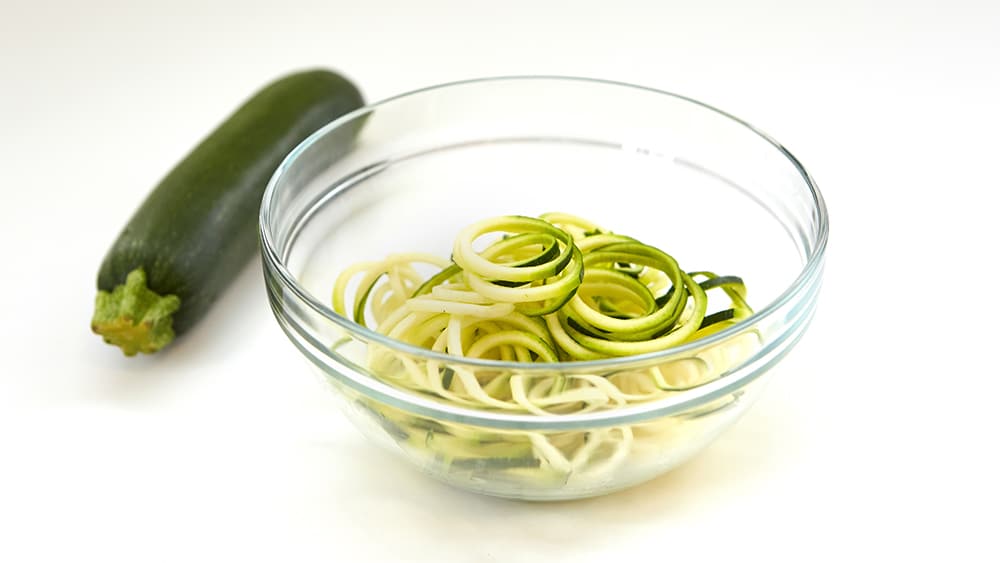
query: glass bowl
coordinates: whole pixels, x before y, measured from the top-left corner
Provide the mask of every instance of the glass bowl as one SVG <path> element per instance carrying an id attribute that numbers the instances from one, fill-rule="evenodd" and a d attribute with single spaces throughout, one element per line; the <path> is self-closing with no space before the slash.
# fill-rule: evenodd
<path id="1" fill-rule="evenodd" d="M 370 438 L 437 479 L 479 493 L 519 499 L 552 500 L 588 497 L 622 489 L 664 474 L 704 448 L 744 413 L 759 395 L 769 372 L 801 338 L 813 313 L 822 275 L 829 220 L 822 196 L 801 164 L 782 146 L 743 121 L 697 101 L 669 93 L 621 83 L 565 77 L 506 77 L 458 82 L 420 90 L 367 106 L 326 125 L 291 152 L 273 176 L 262 201 L 260 228 L 266 289 L 277 321 L 296 348 L 330 386 L 347 416 Z M 330 296 L 336 275 L 349 265 L 404 251 L 430 252 L 447 258 L 458 229 L 481 219 L 505 214 L 536 215 L 550 211 L 569 212 L 667 251 L 687 270 L 712 270 L 744 278 L 753 316 L 700 340 L 665 351 L 615 359 L 539 364 L 457 358 L 397 342 L 333 313 Z M 660 392 L 654 400 L 569 414 L 538 414 L 467 407 L 395 384 L 401 364 L 479 378 L 562 378 L 593 383 L 643 373 Z"/>

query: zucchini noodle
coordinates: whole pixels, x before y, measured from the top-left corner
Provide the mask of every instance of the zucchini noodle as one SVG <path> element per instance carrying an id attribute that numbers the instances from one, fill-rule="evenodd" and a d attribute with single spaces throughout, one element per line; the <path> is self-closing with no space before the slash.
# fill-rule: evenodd
<path id="1" fill-rule="evenodd" d="M 670 254 L 628 236 L 612 233 L 582 218 L 563 213 L 547 213 L 539 217 L 505 216 L 482 220 L 459 231 L 449 259 L 423 253 L 404 253 L 347 267 L 335 281 L 332 299 L 335 312 L 393 339 L 450 356 L 521 363 L 553 364 L 553 370 L 477 367 L 412 356 L 370 343 L 366 349 L 369 372 L 393 385 L 461 406 L 504 412 L 543 415 L 579 414 L 657 400 L 698 386 L 720 376 L 746 358 L 757 343 L 738 338 L 731 343 L 709 347 L 683 359 L 608 373 L 578 372 L 572 362 L 647 354 L 692 342 L 737 323 L 751 315 L 742 278 L 705 271 L 685 271 Z M 581 475 L 596 476 L 614 469 L 646 440 L 648 450 L 684 418 L 640 425 L 558 433 L 487 430 L 437 422 L 374 403 L 364 405 L 391 435 L 456 470 L 543 473 L 563 479 Z M 725 401 L 708 409 L 726 407 Z"/>

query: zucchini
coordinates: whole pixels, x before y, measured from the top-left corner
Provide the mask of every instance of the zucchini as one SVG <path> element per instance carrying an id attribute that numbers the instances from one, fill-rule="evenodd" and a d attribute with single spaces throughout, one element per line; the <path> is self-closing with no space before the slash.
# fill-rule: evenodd
<path id="1" fill-rule="evenodd" d="M 721 341 L 705 343 L 682 354 L 606 366 L 566 367 L 578 362 L 647 354 L 690 343 L 742 322 L 753 314 L 742 277 L 684 270 L 672 255 L 639 240 L 602 229 L 590 221 L 564 213 L 546 213 L 536 218 L 516 216 L 490 217 L 459 230 L 449 259 L 421 253 L 397 252 L 384 259 L 357 263 L 341 271 L 333 285 L 332 310 L 389 338 L 436 353 L 427 357 L 385 345 L 368 345 L 366 373 L 388 385 L 465 409 L 546 416 L 571 416 L 651 403 L 717 380 L 761 351 L 753 328 Z M 697 412 L 611 427 L 555 431 L 510 428 L 494 431 L 450 421 L 431 429 L 417 417 L 381 403 L 369 402 L 371 417 L 413 457 L 425 456 L 422 465 L 472 487 L 489 478 L 516 492 L 565 485 L 599 487 L 630 463 L 689 439 L 698 429 L 684 420 L 724 409 L 737 399 L 732 393 Z"/>
<path id="2" fill-rule="evenodd" d="M 126 356 L 157 351 L 196 324 L 257 251 L 257 219 L 264 188 L 283 158 L 310 134 L 336 118 L 363 105 L 363 97 L 348 79 L 327 70 L 312 70 L 284 76 L 257 92 L 191 151 L 151 192 L 118 236 L 101 264 L 97 279 L 98 292 L 91 327 L 108 343 L 120 347 Z"/>

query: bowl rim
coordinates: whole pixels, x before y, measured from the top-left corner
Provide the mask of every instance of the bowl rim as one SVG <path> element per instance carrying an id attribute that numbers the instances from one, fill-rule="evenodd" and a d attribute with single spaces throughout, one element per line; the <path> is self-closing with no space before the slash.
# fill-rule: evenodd
<path id="1" fill-rule="evenodd" d="M 555 365 L 578 370 L 606 370 L 630 365 L 675 359 L 733 337 L 772 315 L 797 296 L 807 290 L 823 265 L 829 234 L 829 218 L 825 201 L 815 181 L 798 159 L 774 138 L 742 119 L 699 100 L 667 91 L 620 81 L 588 77 L 546 74 L 542 75 L 510 75 L 483 77 L 452 81 L 415 89 L 366 104 L 330 122 L 314 132 L 287 154 L 270 178 L 263 195 L 258 221 L 261 252 L 266 266 L 273 270 L 284 289 L 292 293 L 313 311 L 351 334 L 398 352 L 425 359 L 443 361 L 464 367 L 516 370 L 523 372 L 551 371 Z M 299 284 L 282 259 L 277 249 L 270 230 L 272 210 L 279 184 L 305 151 L 323 137 L 342 126 L 389 104 L 431 92 L 465 86 L 513 81 L 550 81 L 608 86 L 657 94 L 697 106 L 719 115 L 758 136 L 785 157 L 800 176 L 811 197 L 811 212 L 815 214 L 817 235 L 796 278 L 782 293 L 747 318 L 732 326 L 703 338 L 664 350 L 636 355 L 592 360 L 544 364 L 459 357 L 426 349 L 389 338 L 340 315 Z M 609 411 L 620 414 L 639 406 L 643 410 L 662 401 L 673 399 L 675 396 Z M 481 415 L 493 412 L 436 403 L 438 409 L 466 410 Z M 711 386 L 718 379 L 682 392 L 677 395 L 702 395 L 697 391 Z M 500 413 L 503 418 L 521 418 L 517 415 Z M 549 418 L 539 415 L 526 415 L 532 419 Z M 727 377 L 719 377 L 730 380 L 725 388 L 731 388 L 734 381 Z M 565 419 L 568 415 L 552 415 L 553 419 Z M 739 372 L 740 365 L 726 373 Z M 418 402 L 423 402 L 422 398 L 412 396 Z"/>

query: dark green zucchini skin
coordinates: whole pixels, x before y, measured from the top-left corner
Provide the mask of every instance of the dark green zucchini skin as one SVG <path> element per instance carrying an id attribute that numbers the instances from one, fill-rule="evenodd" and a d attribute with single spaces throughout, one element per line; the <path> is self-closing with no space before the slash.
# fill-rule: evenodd
<path id="1" fill-rule="evenodd" d="M 153 190 L 124 227 L 103 260 L 97 279 L 98 289 L 108 293 L 124 283 L 129 273 L 139 269 L 145 270 L 147 287 L 159 296 L 176 295 L 181 302 L 172 316 L 172 331 L 179 336 L 199 321 L 257 251 L 257 224 L 260 204 L 267 182 L 285 156 L 311 133 L 338 117 L 363 105 L 363 96 L 349 80 L 331 71 L 313 70 L 286 76 L 261 89 L 191 151 Z"/>

